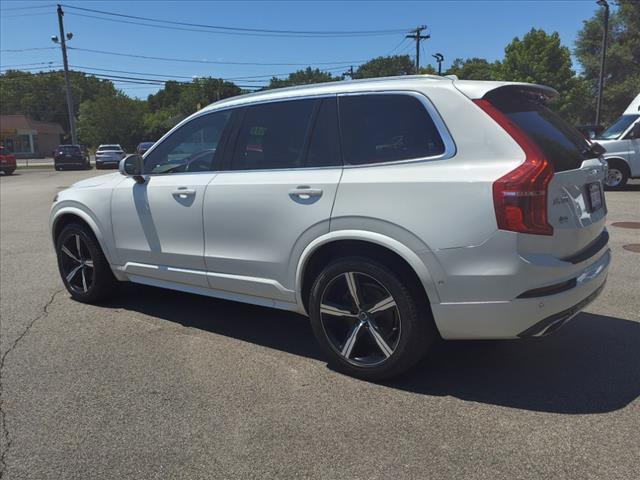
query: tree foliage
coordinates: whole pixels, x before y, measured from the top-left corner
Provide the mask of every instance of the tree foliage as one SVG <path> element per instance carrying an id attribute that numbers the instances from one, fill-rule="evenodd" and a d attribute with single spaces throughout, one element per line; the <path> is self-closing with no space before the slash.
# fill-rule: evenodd
<path id="1" fill-rule="evenodd" d="M 609 21 L 609 31 L 605 70 L 605 78 L 601 116 L 603 124 L 607 125 L 620 115 L 631 101 L 640 91 L 640 1 L 620 0 L 616 2 L 617 9 L 612 10 Z M 593 121 L 599 80 L 600 62 L 604 9 L 598 8 L 594 16 L 585 22 L 577 37 L 575 54 L 582 68 L 582 75 L 589 93 L 584 99 L 588 111 L 591 115 L 590 120 Z"/>
<path id="2" fill-rule="evenodd" d="M 354 78 L 357 79 L 393 76 L 406 75 L 415 73 L 415 66 L 409 55 L 397 55 L 393 56 L 383 56 L 375 58 L 359 66 L 354 73 Z"/>
<path id="3" fill-rule="evenodd" d="M 459 79 L 470 80 L 495 80 L 498 76 L 498 71 L 500 67 L 500 62 L 491 63 L 482 58 L 473 57 L 469 59 L 456 58 L 452 63 L 450 67 L 445 74 L 448 75 L 456 75 Z"/>
<path id="4" fill-rule="evenodd" d="M 144 139 L 144 133 L 143 128 L 144 124 L 145 102 L 141 100 L 133 99 L 119 92 L 113 96 L 100 96 L 95 99 L 82 102 L 77 127 L 78 136 L 81 143 L 94 147 L 102 143 L 118 143 L 127 150 L 132 151 L 140 141 Z"/>
<path id="5" fill-rule="evenodd" d="M 284 79 L 280 79 L 276 77 L 272 77 L 267 88 L 269 89 L 308 84 L 321 83 L 342 80 L 342 76 L 334 76 L 330 73 L 321 71 L 320 69 L 308 67 L 303 70 L 299 70 L 288 75 L 288 77 Z"/>
<path id="6" fill-rule="evenodd" d="M 69 124 L 63 71 L 59 71 L 43 73 L 32 73 L 14 70 L 10 70 L 0 76 L 0 113 L 5 114 L 24 114 L 36 120 L 59 123 L 65 131 L 69 132 Z M 70 80 L 76 117 L 82 102 L 100 97 L 109 97 L 116 95 L 116 89 L 110 81 L 100 79 L 80 72 L 70 71 Z"/>

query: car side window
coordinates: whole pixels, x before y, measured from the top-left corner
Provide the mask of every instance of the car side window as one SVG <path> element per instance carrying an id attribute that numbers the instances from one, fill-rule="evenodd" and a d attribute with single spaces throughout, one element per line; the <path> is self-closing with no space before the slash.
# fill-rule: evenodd
<path id="1" fill-rule="evenodd" d="M 160 174 L 207 171 L 214 170 L 214 161 L 224 133 L 230 124 L 231 110 L 202 115 L 185 124 L 160 143 L 154 150 L 149 153 L 145 159 L 145 174 Z"/>
<path id="2" fill-rule="evenodd" d="M 342 134 L 344 164 L 355 165 L 381 163 L 440 155 L 445 151 L 444 143 L 430 115 L 422 103 L 412 95 L 400 94 L 366 94 L 362 95 L 348 95 L 339 97 L 340 126 Z"/>
<path id="3" fill-rule="evenodd" d="M 340 146 L 338 123 L 338 117 L 336 97 L 322 99 L 315 121 L 313 130 L 309 145 L 305 166 L 308 167 L 319 167 L 338 166 L 342 165 Z"/>
<path id="4" fill-rule="evenodd" d="M 285 168 L 299 168 L 303 166 L 305 141 L 310 121 L 316 100 L 306 99 L 261 104 L 247 107 L 238 134 L 233 155 L 232 164 L 232 170 L 280 169 Z"/>

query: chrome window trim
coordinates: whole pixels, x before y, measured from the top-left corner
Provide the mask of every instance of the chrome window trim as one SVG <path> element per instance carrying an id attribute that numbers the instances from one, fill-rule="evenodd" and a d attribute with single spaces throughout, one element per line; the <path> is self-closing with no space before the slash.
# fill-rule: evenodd
<path id="1" fill-rule="evenodd" d="M 420 91 L 412 90 L 381 90 L 343 93 L 338 95 L 338 97 L 347 96 L 376 95 L 406 95 L 416 98 L 423 106 L 431 118 L 443 142 L 445 148 L 443 153 L 424 157 L 420 157 L 391 161 L 369 163 L 365 164 L 352 165 L 344 163 L 345 169 L 394 165 L 409 163 L 415 163 L 427 161 L 442 160 L 455 156 L 457 150 L 455 143 L 447 127 L 438 111 L 426 94 Z"/>

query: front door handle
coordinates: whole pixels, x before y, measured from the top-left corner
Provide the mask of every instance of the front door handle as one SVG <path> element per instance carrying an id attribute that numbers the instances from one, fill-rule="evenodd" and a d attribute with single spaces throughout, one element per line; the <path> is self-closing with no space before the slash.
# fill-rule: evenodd
<path id="1" fill-rule="evenodd" d="M 182 198 L 187 198 L 188 196 L 192 196 L 196 194 L 196 190 L 185 187 L 180 187 L 178 188 L 172 192 L 172 195 L 175 196 Z"/>
<path id="2" fill-rule="evenodd" d="M 313 197 L 320 197 L 324 191 L 322 189 L 312 188 L 308 186 L 300 186 L 289 191 L 289 195 L 293 197 L 297 197 L 304 200 L 307 200 Z"/>

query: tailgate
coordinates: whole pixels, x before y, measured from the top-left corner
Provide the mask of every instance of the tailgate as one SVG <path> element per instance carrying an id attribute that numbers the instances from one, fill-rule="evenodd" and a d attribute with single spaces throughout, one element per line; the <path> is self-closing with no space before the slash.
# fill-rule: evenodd
<path id="1" fill-rule="evenodd" d="M 522 235 L 518 242 L 521 253 L 541 253 L 550 254 L 559 259 L 568 259 L 590 248 L 594 249 L 602 243 L 606 212 L 603 188 L 605 173 L 605 162 L 598 156 L 593 147 L 577 130 L 546 106 L 547 94 L 534 86 L 523 88 L 517 84 L 496 88 L 483 96 L 526 135 L 539 149 L 553 169 L 554 173 L 547 187 L 547 221 L 553 228 L 553 235 Z"/>
<path id="2" fill-rule="evenodd" d="M 548 196 L 548 220 L 554 229 L 550 251 L 555 257 L 564 259 L 582 251 L 596 242 L 603 231 L 607 212 L 603 189 L 603 182 L 605 175 L 605 168 L 598 158 L 584 161 L 579 169 L 556 172 L 549 185 Z"/>

